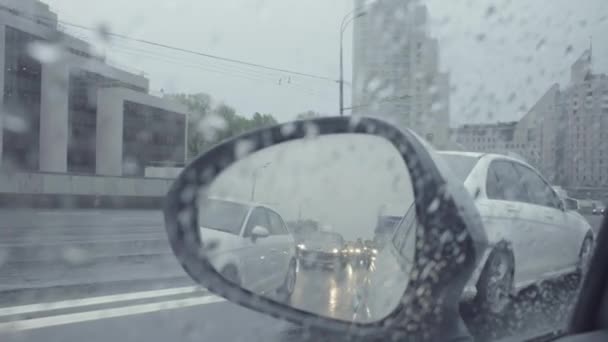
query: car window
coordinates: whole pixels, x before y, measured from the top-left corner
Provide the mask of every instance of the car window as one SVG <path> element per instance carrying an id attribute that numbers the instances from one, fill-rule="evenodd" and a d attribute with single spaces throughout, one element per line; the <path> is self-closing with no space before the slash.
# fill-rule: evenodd
<path id="1" fill-rule="evenodd" d="M 246 226 L 244 236 L 248 238 L 251 234 L 251 232 L 255 226 L 260 226 L 268 229 L 270 234 L 272 234 L 270 221 L 268 217 L 267 212 L 264 208 L 258 207 L 252 211 Z"/>
<path id="2" fill-rule="evenodd" d="M 489 239 L 482 248 L 493 249 L 497 235 L 513 246 L 513 291 L 510 304 L 502 314 L 485 312 L 484 290 L 478 277 L 486 265 L 480 260 L 471 282 L 478 296 L 466 299 L 480 306 L 462 316 L 477 341 L 523 340 L 564 329 L 576 300 L 585 259 L 584 238 L 595 239 L 605 217 L 598 214 L 608 199 L 608 0 L 329 0 L 158 0 L 0 0 L 0 340 L 42 341 L 46 338 L 72 342 L 84 331 L 98 340 L 149 340 L 151 335 L 176 340 L 232 341 L 252 338 L 252 342 L 289 339 L 293 336 L 265 336 L 262 329 L 247 330 L 248 312 L 226 302 L 166 312 L 179 302 L 195 303 L 182 287 L 194 285 L 172 255 L 165 228 L 165 198 L 178 176 L 187 171 L 191 180 L 207 181 L 231 161 L 269 144 L 275 133 L 223 150 L 213 147 L 247 132 L 302 119 L 342 116 L 356 124 L 364 116 L 376 117 L 426 140 L 421 144 L 436 150 L 459 183 L 464 182 L 474 168 L 486 174 L 479 194 L 494 203 L 475 202 L 482 216 L 484 204 L 497 209 L 503 200 L 542 205 L 538 209 L 559 207 L 562 197 L 569 208 L 579 208 L 551 223 L 564 229 L 536 229 L 531 236 L 520 223 L 525 211 L 496 227 L 481 217 Z M 202 233 L 228 245 L 240 235 L 249 235 L 255 225 L 265 226 L 271 234 L 285 234 L 285 222 L 298 241 L 315 236 L 338 211 L 313 198 L 272 200 L 274 169 L 281 161 L 268 159 L 243 170 L 238 181 L 215 195 L 227 200 L 182 213 L 180 220 L 196 220 Z M 378 226 L 373 238 L 376 245 L 408 254 L 407 230 L 413 223 L 403 209 L 375 214 L 365 227 Z M 210 150 L 222 159 L 197 175 L 188 166 Z M 335 203 L 349 220 L 362 222 L 349 197 Z M 332 283 L 332 293 L 342 295 L 350 289 L 345 283 L 359 279 L 356 272 Z M 275 327 L 275 319 L 254 313 L 251 326 Z M 132 305 L 153 305 L 164 314 L 142 314 Z M 306 182 L 312 170 L 297 168 L 289 177 Z M 483 172 L 473 156 L 496 159 Z M 137 299 L 101 303 L 97 298 L 115 295 Z M 333 223 L 333 231 L 352 231 L 355 225 Z M 106 309 L 126 314 L 115 320 L 106 319 Z M 353 182 L 353 187 L 371 183 L 364 176 Z M 277 207 L 276 215 L 252 207 Z M 306 280 L 322 283 L 327 272 Z M 22 314 L 10 314 L 14 308 L 35 310 Z M 346 152 L 327 160 L 346 160 Z M 54 303 L 72 303 L 56 311 Z M 372 164 L 364 159 L 352 169 Z M 193 198 L 193 190 L 182 195 L 183 200 Z M 352 246 L 356 236 L 343 235 Z M 380 171 L 393 164 L 373 165 Z M 81 299 L 98 305 L 79 305 Z M 434 204 L 425 215 L 434 216 Z M 414 181 L 427 175 L 410 175 Z M 326 132 L 307 128 L 306 133 Z M 534 215 L 542 221 L 550 215 Z M 334 183 L 320 190 L 331 191 Z M 290 124 L 281 133 L 292 132 Z"/>
<path id="3" fill-rule="evenodd" d="M 512 162 L 498 160 L 491 162 L 488 172 L 486 183 L 486 189 L 488 198 L 493 199 L 500 200 L 524 202 L 529 202 L 526 191 Z"/>
<path id="4" fill-rule="evenodd" d="M 269 220 L 270 226 L 269 230 L 271 235 L 284 235 L 288 234 L 288 232 L 281 218 L 278 214 L 271 210 L 266 210 Z"/>
<path id="5" fill-rule="evenodd" d="M 200 205 L 198 215 L 199 226 L 202 228 L 217 230 L 237 235 L 240 234 L 243 223 L 249 210 L 249 207 L 241 204 L 228 201 L 216 200 L 208 200 Z"/>
<path id="6" fill-rule="evenodd" d="M 527 194 L 527 199 L 529 203 L 555 208 L 559 208 L 559 200 L 550 186 L 534 171 L 528 167 L 517 163 L 514 163 L 515 168 L 520 176 L 521 182 Z"/>

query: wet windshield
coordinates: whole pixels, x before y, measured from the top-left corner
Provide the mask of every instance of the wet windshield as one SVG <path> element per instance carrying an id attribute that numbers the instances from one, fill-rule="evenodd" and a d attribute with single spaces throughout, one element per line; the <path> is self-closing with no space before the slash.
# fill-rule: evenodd
<path id="1" fill-rule="evenodd" d="M 217 253 L 216 272 L 233 283 L 292 309 L 305 310 L 313 317 L 365 324 L 378 323 L 400 305 L 411 280 L 425 274 L 415 260 L 419 240 L 438 232 L 419 223 L 417 216 L 435 218 L 445 196 L 417 212 L 414 204 L 431 190 L 414 193 L 413 188 L 436 174 L 432 172 L 411 173 L 411 146 L 392 146 L 387 139 L 366 141 L 359 136 L 324 137 L 315 125 L 303 127 L 306 143 L 271 146 L 272 139 L 293 135 L 294 125 L 227 147 L 221 143 L 248 132 L 298 120 L 343 116 L 355 127 L 363 116 L 380 119 L 435 150 L 449 170 L 449 182 L 465 186 L 473 196 L 462 196 L 484 223 L 473 272 L 456 296 L 466 329 L 479 341 L 525 340 L 563 332 L 572 313 L 601 222 L 608 214 L 608 0 L 523 0 L 252 0 L 104 0 L 0 0 L 0 341 L 247 341 L 317 340 L 316 330 L 238 306 L 191 278 L 201 267 L 188 269 L 176 257 L 226 248 L 226 253 Z M 208 195 L 216 198 L 175 219 L 181 224 L 198 222 L 201 239 L 210 241 L 194 253 L 176 250 L 168 231 L 163 210 L 180 174 L 202 188 L 180 193 L 180 206 Z M 422 291 L 405 297 L 422 302 L 435 295 Z M 466 260 L 467 253 L 460 250 L 448 260 Z"/>

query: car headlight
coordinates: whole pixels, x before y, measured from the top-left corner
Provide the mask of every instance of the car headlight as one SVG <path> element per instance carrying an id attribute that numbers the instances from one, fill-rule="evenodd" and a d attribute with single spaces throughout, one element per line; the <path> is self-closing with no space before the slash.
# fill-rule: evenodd
<path id="1" fill-rule="evenodd" d="M 302 250 L 306 250 L 306 246 L 303 244 L 298 244 L 297 247 L 298 248 Z"/>
<path id="2" fill-rule="evenodd" d="M 360 252 L 361 254 L 361 249 L 357 248 L 356 250 L 355 248 L 355 253 L 359 254 Z"/>
<path id="3" fill-rule="evenodd" d="M 336 248 L 334 248 L 332 251 L 333 254 L 336 254 L 340 251 Z"/>
<path id="4" fill-rule="evenodd" d="M 350 253 L 354 253 L 354 249 L 349 249 L 348 252 Z"/>
<path id="5" fill-rule="evenodd" d="M 376 255 L 378 253 L 377 249 L 372 249 L 371 252 L 372 250 L 372 254 Z"/>

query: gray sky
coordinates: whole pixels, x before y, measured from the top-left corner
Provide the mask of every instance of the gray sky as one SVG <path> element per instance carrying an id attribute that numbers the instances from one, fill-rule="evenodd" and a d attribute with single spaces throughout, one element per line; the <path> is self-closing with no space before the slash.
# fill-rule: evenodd
<path id="1" fill-rule="evenodd" d="M 597 72 L 608 72 L 608 41 L 604 38 L 608 29 L 608 0 L 548 0 L 538 1 L 516 0 L 489 1 L 471 0 L 426 0 L 433 23 L 431 30 L 440 40 L 442 70 L 450 71 L 452 78 L 451 123 L 512 120 L 520 117 L 553 82 L 567 82 L 570 64 L 589 46 L 589 37 L 593 36 L 594 67 Z M 62 20 L 89 26 L 108 25 L 111 31 L 158 42 L 238 59 L 337 78 L 338 72 L 338 29 L 341 19 L 352 7 L 352 0 L 178 0 L 156 1 L 142 0 L 93 2 L 70 0 L 47 0 Z M 287 85 L 287 75 L 253 69 L 114 39 L 103 47 L 110 59 L 123 66 L 145 72 L 151 80 L 152 90 L 157 93 L 162 87 L 168 92 L 204 92 L 237 108 L 238 112 L 247 115 L 257 111 L 271 113 L 280 120 L 289 120 L 297 113 L 310 109 L 330 114 L 337 114 L 338 86 L 334 83 L 294 76 Z M 351 80 L 350 48 L 351 38 L 349 30 L 346 37 L 346 79 Z M 88 39 L 96 39 L 90 32 L 70 28 L 72 33 Z"/>
<path id="2" fill-rule="evenodd" d="M 215 179 L 208 192 L 213 196 L 247 202 L 251 201 L 254 173 L 256 173 L 255 203 L 264 203 L 274 208 L 287 220 L 297 220 L 300 214 L 302 219 L 312 219 L 331 226 L 333 231 L 340 232 L 345 239 L 353 240 L 359 237 L 366 239 L 373 238 L 379 212 L 383 210 L 394 210 L 398 203 L 401 216 L 413 202 L 413 196 L 409 174 L 398 151 L 386 139 L 368 135 L 356 134 L 342 135 L 322 136 L 312 140 L 301 140 L 280 144 L 252 154 L 235 163 Z"/>

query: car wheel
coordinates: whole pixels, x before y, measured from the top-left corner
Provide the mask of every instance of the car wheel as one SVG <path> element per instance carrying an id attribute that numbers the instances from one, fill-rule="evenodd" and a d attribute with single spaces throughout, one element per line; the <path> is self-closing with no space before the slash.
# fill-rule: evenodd
<path id="1" fill-rule="evenodd" d="M 490 256 L 486 263 L 478 282 L 477 286 L 478 292 L 476 299 L 476 306 L 483 311 L 500 316 L 506 312 L 511 302 L 511 294 L 513 286 L 513 280 L 514 266 L 512 254 L 505 250 L 495 250 Z"/>
<path id="2" fill-rule="evenodd" d="M 236 285 L 240 286 L 241 282 L 237 268 L 233 265 L 227 265 L 222 269 L 220 273 L 224 279 L 228 280 Z"/>
<path id="3" fill-rule="evenodd" d="M 294 258 L 291 261 L 283 283 L 277 291 L 281 298 L 281 300 L 288 300 L 294 291 L 297 277 L 297 264 Z"/>
<path id="4" fill-rule="evenodd" d="M 593 250 L 593 238 L 588 235 L 583 241 L 579 255 L 578 268 L 578 272 L 582 278 L 586 272 Z"/>

